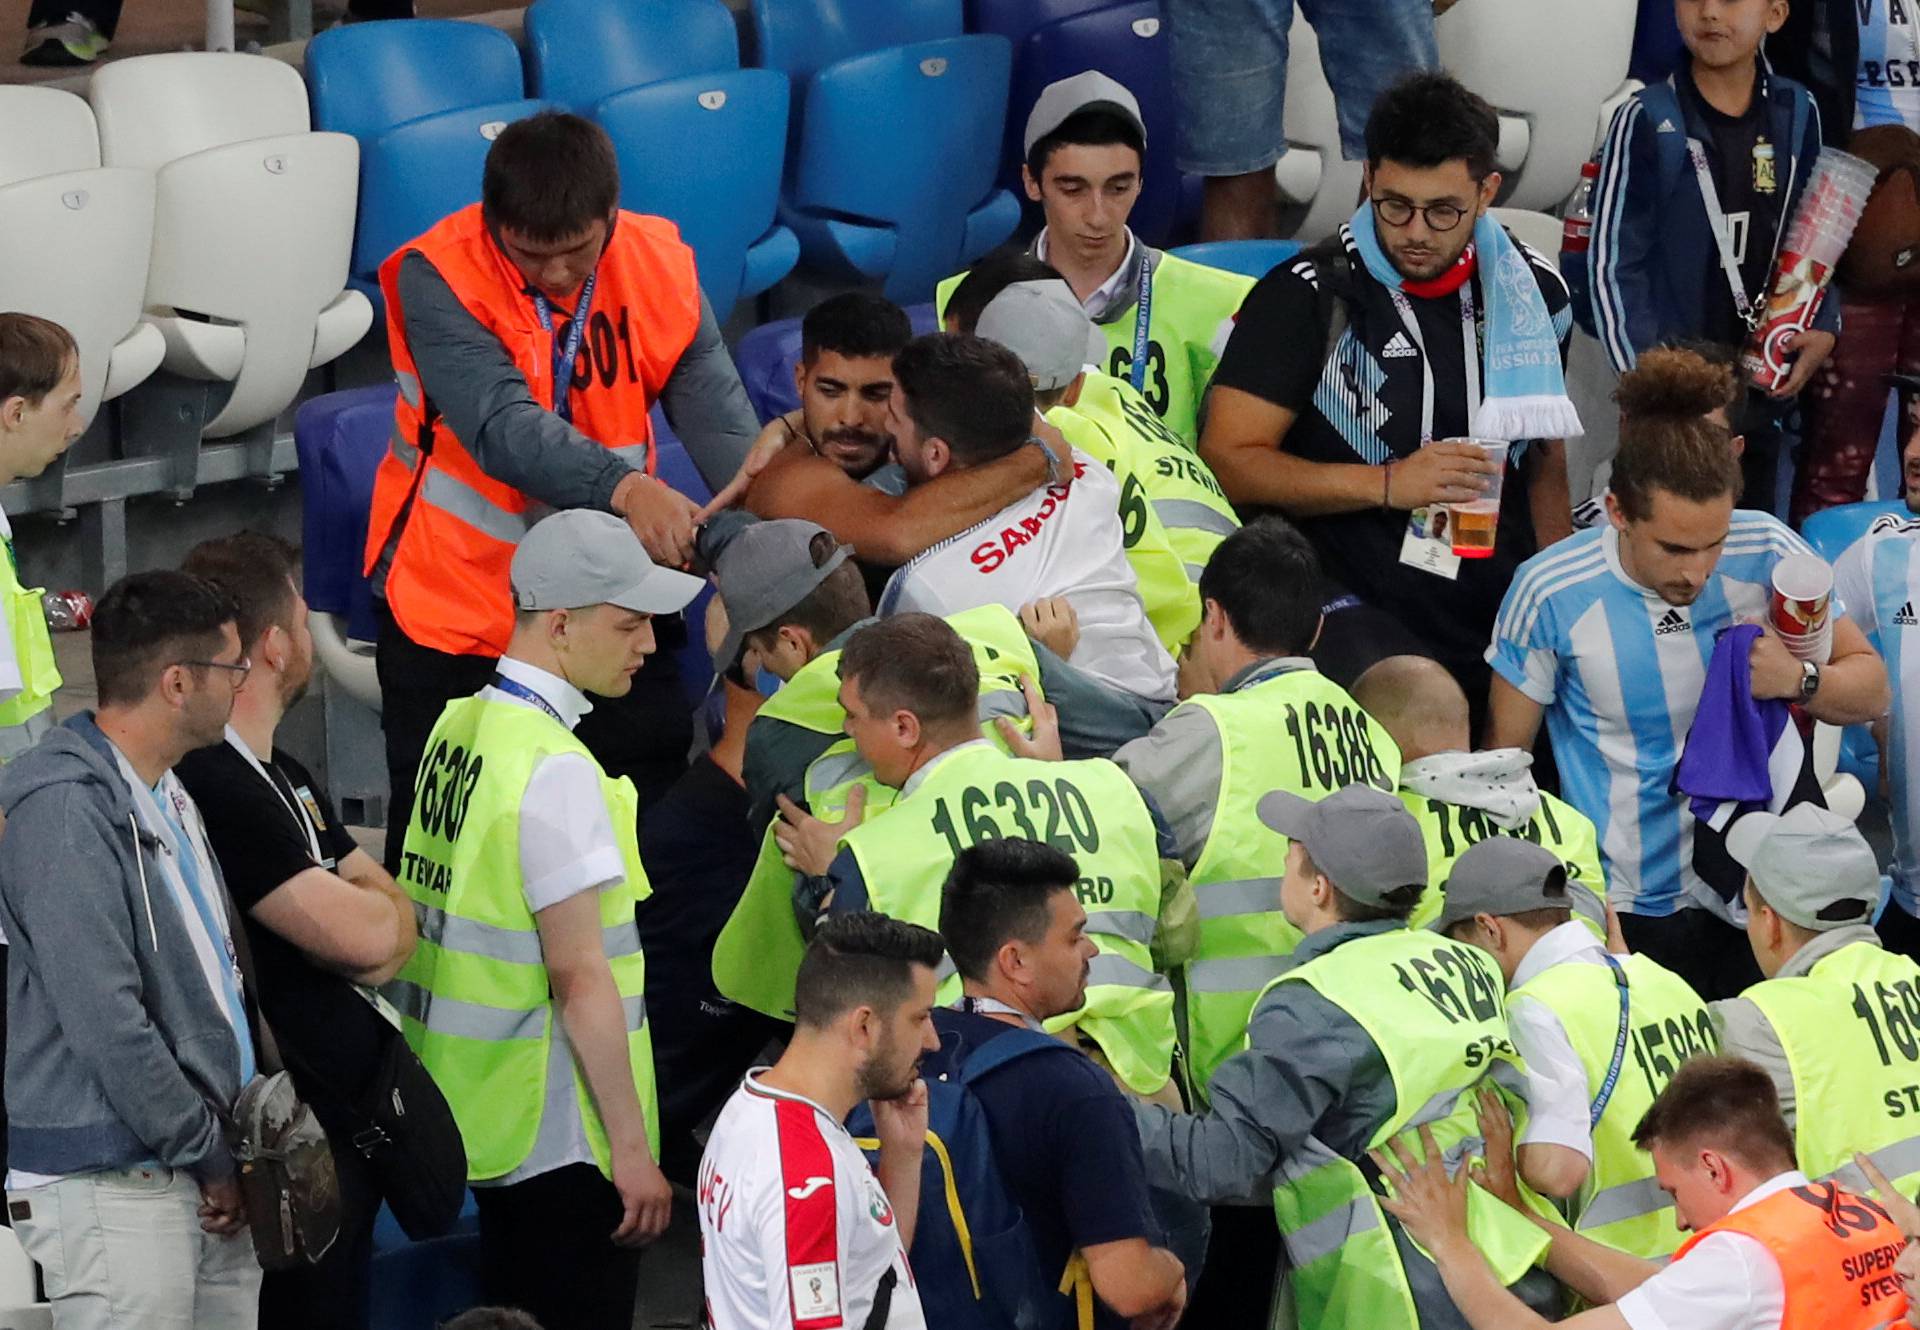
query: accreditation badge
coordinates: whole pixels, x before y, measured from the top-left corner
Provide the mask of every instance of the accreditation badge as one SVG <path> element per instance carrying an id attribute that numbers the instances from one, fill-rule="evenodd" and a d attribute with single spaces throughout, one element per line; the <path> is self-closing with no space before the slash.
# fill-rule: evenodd
<path id="1" fill-rule="evenodd" d="M 1763 137 L 1756 142 L 1752 152 L 1752 185 L 1757 193 L 1771 195 L 1777 191 L 1775 151 L 1772 144 Z"/>

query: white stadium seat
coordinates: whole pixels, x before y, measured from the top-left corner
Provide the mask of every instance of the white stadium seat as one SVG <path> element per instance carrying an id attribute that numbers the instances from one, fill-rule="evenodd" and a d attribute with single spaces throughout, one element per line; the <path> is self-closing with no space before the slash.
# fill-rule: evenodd
<path id="1" fill-rule="evenodd" d="M 1603 109 L 1625 86 L 1636 13 L 1635 0 L 1476 0 L 1454 6 L 1435 22 L 1442 65 L 1496 108 L 1502 119 L 1501 165 L 1512 183 L 1503 201 L 1513 207 L 1555 212 L 1577 185 L 1581 165 L 1590 157 L 1604 129 Z"/>
<path id="2" fill-rule="evenodd" d="M 187 53 L 137 57 L 104 66 L 93 78 L 89 96 L 100 122 L 103 158 L 110 164 L 139 164 L 157 172 L 152 255 L 146 290 L 147 316 L 164 337 L 166 368 L 189 378 L 232 383 L 231 397 L 203 430 L 207 438 L 227 437 L 274 419 L 296 399 L 309 370 L 341 355 L 372 325 L 372 307 L 362 294 L 346 289 L 357 192 L 358 145 L 349 135 L 309 132 L 304 84 L 293 68 L 267 58 L 227 53 Z"/>
<path id="3" fill-rule="evenodd" d="M 83 392 L 81 416 L 89 422 L 103 399 L 115 397 L 150 376 L 161 362 L 165 343 L 158 330 L 141 319 L 149 262 L 154 206 L 154 180 L 149 170 L 102 166 L 93 112 L 84 99 L 67 92 L 35 86 L 0 86 L 0 120 L 9 130 L 0 140 L 0 261 L 0 308 L 36 314 L 59 322 L 73 334 L 80 349 Z"/>
<path id="4" fill-rule="evenodd" d="M 1297 10 L 1290 32 L 1284 110 L 1285 151 L 1275 166 L 1276 183 L 1283 207 L 1306 206 L 1306 214 L 1291 235 L 1307 245 L 1329 236 L 1354 213 L 1360 199 L 1362 163 L 1343 159 L 1335 100 L 1321 65 L 1317 36 Z"/>

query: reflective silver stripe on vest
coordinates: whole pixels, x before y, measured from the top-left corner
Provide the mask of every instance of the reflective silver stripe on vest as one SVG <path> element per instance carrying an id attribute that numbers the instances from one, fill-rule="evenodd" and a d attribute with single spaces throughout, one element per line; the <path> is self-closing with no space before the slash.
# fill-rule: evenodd
<path id="1" fill-rule="evenodd" d="M 1110 954 L 1098 954 L 1090 962 L 1088 981 L 1089 987 L 1114 986 L 1147 989 L 1157 991 L 1171 991 L 1170 982 L 1165 976 L 1143 968 L 1122 956 Z"/>
<path id="2" fill-rule="evenodd" d="M 430 469 L 421 485 L 420 494 L 422 501 L 460 520 L 503 543 L 517 544 L 527 530 L 528 522 L 524 515 L 507 511 L 465 482 L 436 467 Z"/>
<path id="3" fill-rule="evenodd" d="M 1658 1185 L 1656 1179 L 1648 1177 L 1610 1187 L 1597 1193 L 1583 1210 L 1575 1227 L 1580 1230 L 1591 1230 L 1657 1213 L 1674 1205 L 1672 1197 Z"/>
<path id="4" fill-rule="evenodd" d="M 609 449 L 613 454 L 625 461 L 637 470 L 645 470 L 649 447 L 647 443 L 638 443 Z"/>
<path id="5" fill-rule="evenodd" d="M 396 370 L 395 377 L 400 396 L 409 407 L 417 411 L 422 408 L 423 396 L 420 382 L 417 376 L 404 371 Z"/>
<path id="6" fill-rule="evenodd" d="M 1198 917 L 1203 920 L 1277 912 L 1280 907 L 1280 877 L 1257 877 L 1192 885 Z"/>
<path id="7" fill-rule="evenodd" d="M 420 1022 L 435 1033 L 495 1042 L 541 1038 L 546 1031 L 549 1003 L 529 1011 L 499 1008 L 435 995 L 412 981 L 394 980 L 384 987 L 381 992 L 405 1016 Z M 647 1024 L 644 996 L 636 995 L 621 999 L 628 1033 L 636 1033 Z"/>
<path id="8" fill-rule="evenodd" d="M 50 704 L 17 724 L 0 728 L 0 762 L 10 761 L 32 748 L 48 733 L 54 728 L 53 708 Z"/>
<path id="9" fill-rule="evenodd" d="M 1897 1181 L 1910 1174 L 1920 1171 L 1920 1136 L 1914 1136 L 1892 1143 L 1873 1152 L 1868 1156 L 1889 1179 Z M 1840 1168 L 1824 1176 L 1821 1180 L 1834 1182 L 1846 1189 L 1864 1193 L 1869 1190 L 1869 1184 L 1863 1172 L 1850 1161 Z"/>
<path id="10" fill-rule="evenodd" d="M 1380 1227 L 1380 1215 L 1370 1193 L 1283 1235 L 1289 1262 L 1297 1269 L 1334 1254 L 1355 1237 Z"/>
<path id="11" fill-rule="evenodd" d="M 423 1023 L 434 1033 L 494 1042 L 540 1038 L 545 1033 L 549 1009 L 544 1005 L 531 1011 L 499 1008 L 433 994 L 411 981 L 395 980 L 383 991 L 403 1014 Z"/>
<path id="12" fill-rule="evenodd" d="M 391 432 L 390 443 L 393 453 L 410 472 L 416 469 L 420 454 L 416 446 L 404 436 L 397 423 Z"/>
<path id="13" fill-rule="evenodd" d="M 1152 502 L 1153 511 L 1167 528 L 1195 529 L 1227 537 L 1240 528 L 1237 522 L 1200 501 L 1187 499 L 1159 499 Z"/>
<path id="14" fill-rule="evenodd" d="M 1190 990 L 1203 993 L 1254 993 L 1262 989 L 1287 968 L 1287 958 L 1268 956 L 1205 959 L 1191 963 L 1187 969 L 1187 985 Z"/>
<path id="15" fill-rule="evenodd" d="M 984 724 L 998 717 L 1018 718 L 1027 715 L 1027 707 L 1024 695 L 1017 690 L 1002 689 L 980 695 L 977 710 L 978 721 Z"/>
<path id="16" fill-rule="evenodd" d="M 873 768 L 856 752 L 824 755 L 813 762 L 808 768 L 804 784 L 806 793 L 810 801 L 820 794 L 871 774 Z"/>
<path id="17" fill-rule="evenodd" d="M 1085 932 L 1093 935 L 1118 937 L 1150 947 L 1157 932 L 1157 918 L 1144 912 L 1116 910 L 1089 911 Z"/>
<path id="18" fill-rule="evenodd" d="M 538 933 L 505 928 L 446 913 L 441 909 L 414 902 L 414 909 L 421 936 L 443 949 L 514 964 L 541 965 L 544 961 Z M 635 921 L 627 920 L 602 928 L 603 953 L 610 960 L 637 953 L 642 949 Z"/>
<path id="19" fill-rule="evenodd" d="M 1184 565 L 1190 581 L 1197 586 L 1204 571 L 1206 565 L 1189 563 Z"/>

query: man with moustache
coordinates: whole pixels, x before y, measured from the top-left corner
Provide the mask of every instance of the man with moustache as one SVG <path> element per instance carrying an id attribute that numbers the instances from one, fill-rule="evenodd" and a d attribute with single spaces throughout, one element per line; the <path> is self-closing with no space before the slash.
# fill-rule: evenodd
<path id="1" fill-rule="evenodd" d="M 1892 817 L 1895 853 L 1889 869 L 1893 893 L 1876 926 L 1887 948 L 1920 960 L 1920 806 L 1920 718 L 1913 709 L 1920 704 L 1920 639 L 1913 636 L 1917 622 L 1915 604 L 1920 590 L 1920 518 L 1890 514 L 1876 519 L 1867 533 L 1835 562 L 1835 599 L 1844 606 L 1846 622 L 1858 627 L 1885 662 L 1893 688 L 1891 709 L 1874 724 Z M 1920 428 L 1911 423 L 1902 458 L 1905 501 L 1910 514 L 1920 514 Z M 1909 394 L 1920 388 L 1920 377 L 1901 376 L 1897 386 Z"/>
<path id="2" fill-rule="evenodd" d="M 294 550 L 274 536 L 244 531 L 194 547 L 182 567 L 231 596 L 251 672 L 237 694 L 223 741 L 187 755 L 176 772 L 202 813 L 209 843 L 251 943 L 259 1002 L 300 1090 L 332 1141 L 343 1204 L 340 1235 L 318 1262 L 268 1273 L 262 1283 L 262 1319 L 275 1327 L 350 1330 L 368 1325 L 373 1222 L 382 1194 L 353 1138 L 367 1125 L 351 1105 L 379 1072 L 393 1030 L 352 985 L 378 985 L 392 978 L 415 949 L 417 931 L 412 904 L 383 867 L 356 844 L 340 822 L 325 788 L 273 741 L 280 722 L 305 693 L 314 674 L 313 648 Z"/>
<path id="3" fill-rule="evenodd" d="M 812 309 L 802 321 L 802 355 L 794 370 L 802 407 L 774 419 L 760 435 L 740 472 L 709 508 L 718 509 L 742 499 L 747 510 L 763 518 L 798 518 L 821 523 L 865 563 L 889 567 L 901 565 L 930 546 L 972 527 L 1047 482 L 1052 473 L 1047 444 L 1019 450 L 992 464 L 909 493 L 902 473 L 891 467 L 893 436 L 887 417 L 895 388 L 894 357 L 913 337 L 906 313 L 880 296 L 855 291 L 828 299 Z M 1040 425 L 1036 431 L 1058 439 L 1050 427 Z M 1053 445 L 1066 456 L 1064 442 Z"/>

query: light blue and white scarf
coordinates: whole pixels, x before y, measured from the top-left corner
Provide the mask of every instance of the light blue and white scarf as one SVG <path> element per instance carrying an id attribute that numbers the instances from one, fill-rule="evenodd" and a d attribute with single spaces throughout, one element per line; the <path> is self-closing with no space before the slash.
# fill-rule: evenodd
<path id="1" fill-rule="evenodd" d="M 1527 258 L 1490 213 L 1476 219 L 1473 240 L 1485 307 L 1484 394 L 1470 426 L 1473 437 L 1513 440 L 1577 437 L 1585 432 L 1566 390 L 1558 338 Z M 1403 290 L 1406 278 L 1392 265 L 1378 239 L 1371 202 L 1363 202 L 1348 224 L 1369 275 L 1392 291 Z"/>

